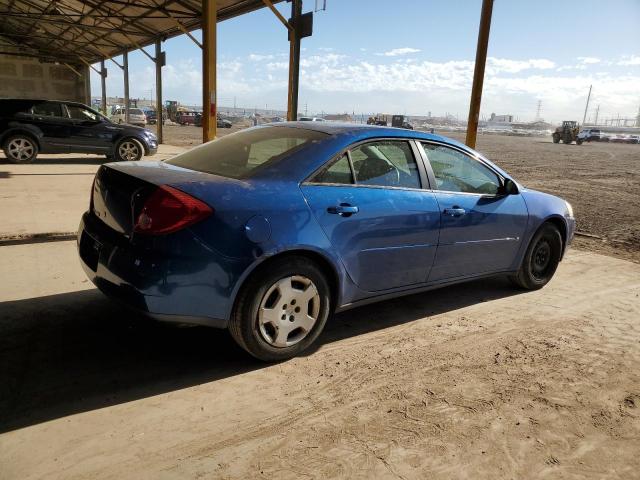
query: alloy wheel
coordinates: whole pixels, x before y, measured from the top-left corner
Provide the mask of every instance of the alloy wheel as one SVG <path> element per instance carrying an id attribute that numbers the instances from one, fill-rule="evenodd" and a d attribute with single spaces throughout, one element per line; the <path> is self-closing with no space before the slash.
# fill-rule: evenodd
<path id="1" fill-rule="evenodd" d="M 22 162 L 29 160 L 33 155 L 35 148 L 33 143 L 29 140 L 25 138 L 15 138 L 9 142 L 7 147 L 8 153 L 13 159 L 17 161 Z"/>
<path id="2" fill-rule="evenodd" d="M 317 321 L 320 313 L 320 297 L 317 287 L 310 279 L 303 276 L 296 275 L 280 279 L 269 288 L 261 301 L 258 313 L 258 322 L 259 332 L 262 339 L 270 345 L 280 348 L 289 347 L 300 342 L 310 333 Z"/>
<path id="3" fill-rule="evenodd" d="M 135 142 L 131 141 L 126 141 L 121 143 L 118 149 L 119 154 L 120 158 L 128 161 L 137 160 L 139 157 L 140 151 L 138 146 Z"/>

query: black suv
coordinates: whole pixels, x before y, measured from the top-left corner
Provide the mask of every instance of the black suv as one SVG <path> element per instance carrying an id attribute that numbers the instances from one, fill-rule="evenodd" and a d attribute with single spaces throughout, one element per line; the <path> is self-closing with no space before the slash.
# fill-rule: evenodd
<path id="1" fill-rule="evenodd" d="M 103 154 L 114 160 L 139 160 L 142 156 L 156 154 L 158 146 L 156 136 L 148 130 L 125 124 L 117 125 L 98 112 L 80 103 L 46 100 L 16 99 L 0 99 L 0 143 L 8 160 L 14 163 L 26 163 L 34 161 L 38 153 L 84 153 Z"/>

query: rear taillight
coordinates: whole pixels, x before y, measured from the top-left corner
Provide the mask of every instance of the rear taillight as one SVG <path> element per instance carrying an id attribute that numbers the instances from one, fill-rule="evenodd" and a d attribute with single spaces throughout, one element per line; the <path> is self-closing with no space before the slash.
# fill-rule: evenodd
<path id="1" fill-rule="evenodd" d="M 201 201 L 175 188 L 164 185 L 155 190 L 147 199 L 136 221 L 134 228 L 134 232 L 152 235 L 169 234 L 199 222 L 213 213 L 213 209 Z"/>

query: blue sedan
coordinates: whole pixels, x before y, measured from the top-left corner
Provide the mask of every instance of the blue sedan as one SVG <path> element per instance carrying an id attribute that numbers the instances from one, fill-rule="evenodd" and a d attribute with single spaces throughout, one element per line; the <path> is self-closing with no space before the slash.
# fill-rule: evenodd
<path id="1" fill-rule="evenodd" d="M 95 175 L 89 210 L 83 215 L 78 234 L 79 255 L 87 275 L 103 293 L 160 320 L 228 328 L 238 344 L 260 360 L 275 361 L 298 355 L 318 338 L 330 314 L 364 304 L 488 276 L 507 275 L 520 289 L 539 289 L 549 282 L 573 237 L 576 224 L 570 204 L 560 198 L 526 188 L 479 153 L 449 138 L 401 129 L 322 122 L 291 122 L 248 129 L 200 146 L 164 162 L 126 162 L 104 164 Z"/>

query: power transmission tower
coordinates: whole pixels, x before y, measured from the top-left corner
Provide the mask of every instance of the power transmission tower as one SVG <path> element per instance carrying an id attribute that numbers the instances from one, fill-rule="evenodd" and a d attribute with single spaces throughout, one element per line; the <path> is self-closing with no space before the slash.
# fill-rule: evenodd
<path id="1" fill-rule="evenodd" d="M 595 116 L 594 125 L 598 126 L 598 117 L 600 105 L 598 105 L 596 109 Z"/>
<path id="2" fill-rule="evenodd" d="M 586 117 L 590 99 L 592 89 L 592 85 L 590 85 L 589 91 L 585 108 L 584 117 L 583 115 L 583 120 L 582 124 L 584 125 L 585 123 Z"/>
<path id="3" fill-rule="evenodd" d="M 540 121 L 541 119 L 541 104 L 542 104 L 541 100 L 538 100 L 537 107 L 536 117 L 535 119 L 536 121 Z"/>

